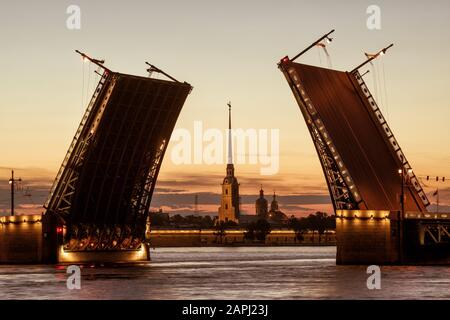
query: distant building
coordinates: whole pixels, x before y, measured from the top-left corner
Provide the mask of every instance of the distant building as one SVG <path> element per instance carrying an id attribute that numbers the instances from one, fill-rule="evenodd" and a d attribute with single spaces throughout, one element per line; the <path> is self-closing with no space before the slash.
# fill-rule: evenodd
<path id="1" fill-rule="evenodd" d="M 269 218 L 269 222 L 278 223 L 282 223 L 280 224 L 287 222 L 289 218 L 288 218 L 286 214 L 279 210 L 279 205 L 277 200 L 276 199 L 276 195 L 274 191 L 273 198 L 273 199 L 271 203 L 270 210 L 268 214 Z"/>
<path id="2" fill-rule="evenodd" d="M 278 202 L 276 199 L 276 195 L 274 191 L 273 198 L 273 199 L 271 203 L 270 210 L 271 213 L 278 211 L 279 211 L 279 207 Z"/>
<path id="3" fill-rule="evenodd" d="M 162 208 L 155 212 L 149 212 L 149 216 L 151 224 L 155 226 L 168 226 L 170 223 L 170 218 L 168 213 L 163 212 Z"/>
<path id="4" fill-rule="evenodd" d="M 226 176 L 223 181 L 222 186 L 221 201 L 221 205 L 218 210 L 218 221 L 223 222 L 232 221 L 239 224 L 240 211 L 239 184 L 237 179 L 234 174 L 234 168 L 232 156 L 232 148 L 231 125 L 231 104 L 228 104 L 229 108 L 229 121 L 228 144 L 228 158 L 226 172 Z"/>
<path id="5" fill-rule="evenodd" d="M 259 198 L 256 199 L 255 203 L 255 207 L 256 215 L 241 215 L 240 222 L 242 224 L 246 224 L 258 221 L 258 220 L 263 219 L 274 225 L 281 225 L 285 224 L 289 220 L 288 216 L 279 209 L 279 205 L 276 195 L 274 191 L 272 203 L 270 205 L 270 210 L 268 210 L 268 202 L 264 196 L 264 191 L 262 186 L 259 193 Z"/>
<path id="6" fill-rule="evenodd" d="M 256 215 L 261 219 L 267 219 L 268 217 L 268 202 L 264 197 L 264 192 L 261 185 L 259 198 L 255 201 L 255 205 Z"/>
<path id="7" fill-rule="evenodd" d="M 241 214 L 239 218 L 239 224 L 242 226 L 244 226 L 251 223 L 257 222 L 260 218 L 256 215 L 251 215 Z"/>

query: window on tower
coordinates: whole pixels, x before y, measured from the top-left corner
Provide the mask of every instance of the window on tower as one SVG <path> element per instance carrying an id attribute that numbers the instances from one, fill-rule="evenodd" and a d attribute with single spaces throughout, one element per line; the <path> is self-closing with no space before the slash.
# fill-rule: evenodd
<path id="1" fill-rule="evenodd" d="M 228 205 L 226 203 L 225 205 L 225 209 L 227 210 L 228 209 Z"/>
<path id="2" fill-rule="evenodd" d="M 228 189 L 225 189 L 225 194 L 228 194 Z"/>

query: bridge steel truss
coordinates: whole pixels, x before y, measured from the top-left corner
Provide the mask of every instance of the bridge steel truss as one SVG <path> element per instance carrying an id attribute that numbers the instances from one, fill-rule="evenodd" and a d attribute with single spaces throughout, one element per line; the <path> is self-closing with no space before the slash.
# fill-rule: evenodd
<path id="1" fill-rule="evenodd" d="M 425 213 L 411 212 L 405 212 L 404 218 L 408 223 L 413 225 L 412 229 L 418 229 L 418 238 L 420 245 L 424 246 L 435 245 L 445 245 L 450 246 L 450 213 L 429 212 Z"/>
<path id="2" fill-rule="evenodd" d="M 152 195 L 167 145 L 179 114 L 186 99 L 192 88 L 189 83 L 142 77 L 118 73 L 105 69 L 89 103 L 56 177 L 45 205 L 47 215 L 55 215 L 65 229 L 63 242 L 65 250 L 74 251 L 105 250 L 123 250 L 138 249 L 145 238 L 145 233 Z"/>
<path id="3" fill-rule="evenodd" d="M 450 244 L 450 223 L 433 222 L 435 223 L 422 223 L 420 227 L 421 227 L 421 243 L 425 244 L 429 243 L 436 244 Z"/>
<path id="4" fill-rule="evenodd" d="M 400 189 L 400 178 L 397 170 L 403 167 L 406 175 L 406 187 L 408 194 L 408 210 L 425 211 L 429 203 L 427 198 L 411 168 L 394 136 L 374 99 L 357 70 L 352 73 L 345 73 L 333 70 L 298 64 L 284 57 L 277 66 L 283 73 L 294 95 L 305 120 L 320 160 L 332 201 L 335 210 L 344 209 L 380 209 L 399 210 L 400 201 L 396 201 L 395 193 Z M 385 164 L 383 171 L 371 158 L 372 163 L 363 163 L 356 157 L 367 158 L 365 153 L 368 149 L 367 140 L 359 139 L 353 130 L 372 135 L 381 151 L 379 158 L 384 157 Z M 330 90 L 320 87 L 321 76 L 326 82 L 334 77 L 342 81 L 344 89 L 349 96 L 342 98 L 339 89 L 334 88 Z M 358 122 L 357 116 L 350 114 L 351 107 L 360 111 L 370 128 L 352 127 L 351 121 Z M 339 108 L 345 122 L 343 126 L 347 125 L 347 132 L 340 131 L 338 120 L 332 118 L 334 108 Z M 302 71 L 307 74 L 309 83 L 307 89 L 302 80 Z M 377 186 L 379 192 L 373 192 L 367 182 Z M 355 106 L 347 107 L 342 101 L 352 101 Z M 354 136 L 346 142 L 346 134 Z M 327 96 L 331 100 L 322 99 L 322 95 Z M 363 154 L 357 155 L 356 150 L 360 150 Z M 315 98 L 310 97 L 311 89 Z M 364 176 L 369 171 L 372 176 Z M 347 145 L 353 143 L 355 147 Z M 332 106 L 329 101 L 334 101 Z"/>

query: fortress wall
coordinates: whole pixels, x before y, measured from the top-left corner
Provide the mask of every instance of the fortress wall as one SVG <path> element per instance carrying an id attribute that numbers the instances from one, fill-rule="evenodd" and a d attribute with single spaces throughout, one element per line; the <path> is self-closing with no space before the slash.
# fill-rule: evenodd
<path id="1" fill-rule="evenodd" d="M 244 234 L 245 230 L 228 230 L 222 238 L 216 235 L 214 230 L 164 230 L 152 229 L 150 235 L 150 245 L 153 247 L 172 247 L 195 246 L 209 246 L 232 245 L 250 245 L 254 244 L 265 245 L 314 245 L 319 244 L 319 235 L 310 233 L 304 234 L 304 240 L 300 242 L 296 238 L 295 232 L 288 230 L 273 230 L 266 238 L 265 244 L 257 241 L 244 241 Z M 321 236 L 321 244 L 335 245 L 335 233 L 328 233 Z"/>

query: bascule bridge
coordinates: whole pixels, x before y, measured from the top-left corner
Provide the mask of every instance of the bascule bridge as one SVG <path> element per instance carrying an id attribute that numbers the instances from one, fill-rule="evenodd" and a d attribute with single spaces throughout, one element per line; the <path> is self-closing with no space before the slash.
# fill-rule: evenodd
<path id="1" fill-rule="evenodd" d="M 161 165 L 171 134 L 184 103 L 192 88 L 190 84 L 177 80 L 152 64 L 147 63 L 149 73 L 157 72 L 166 76 L 167 80 L 131 75 L 113 71 L 104 66 L 104 61 L 97 60 L 77 51 L 82 57 L 97 65 L 102 71 L 98 84 L 89 103 L 56 177 L 45 205 L 46 211 L 43 217 L 43 260 L 61 262 L 82 261 L 132 261 L 149 259 L 147 239 L 148 225 L 147 220 L 152 196 Z"/>
<path id="2" fill-rule="evenodd" d="M 286 56 L 277 65 L 284 75 L 293 93 L 308 128 L 323 170 L 337 219 L 337 263 L 450 263 L 450 213 L 429 213 L 426 208 L 430 203 L 411 166 L 359 71 L 366 64 L 384 54 L 392 45 L 369 57 L 365 62 L 348 72 L 302 64 L 295 61 L 310 49 L 325 42 L 331 42 L 330 35 L 334 29 L 291 59 Z"/>

